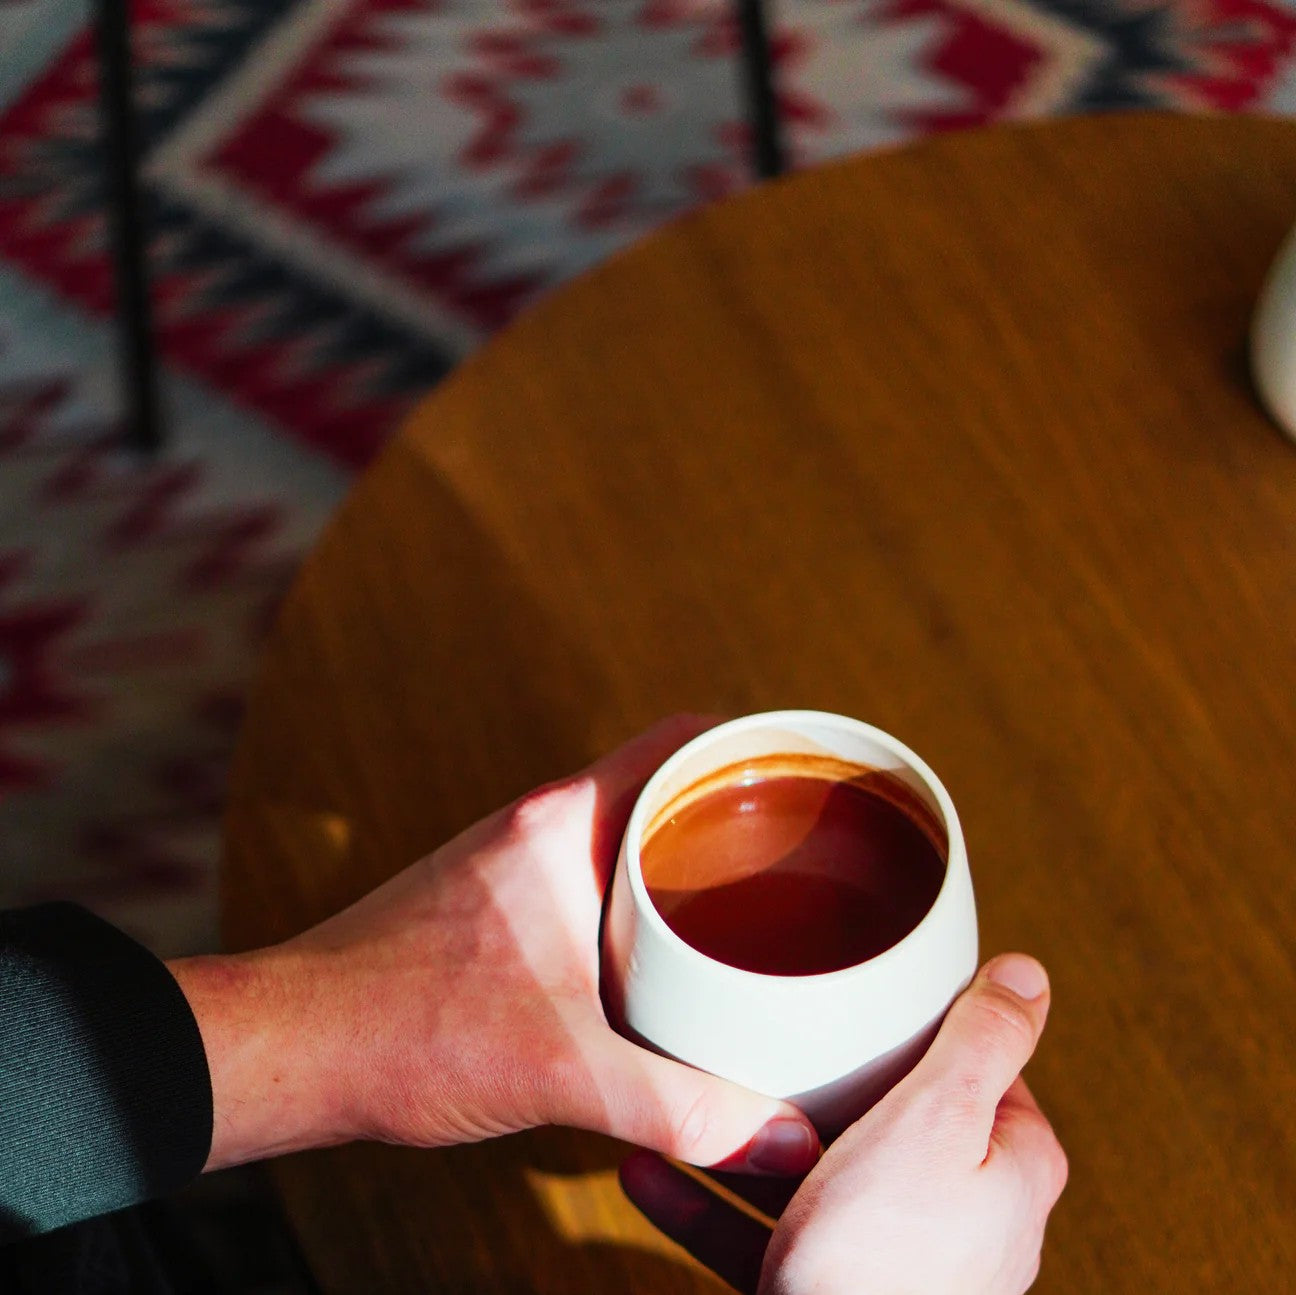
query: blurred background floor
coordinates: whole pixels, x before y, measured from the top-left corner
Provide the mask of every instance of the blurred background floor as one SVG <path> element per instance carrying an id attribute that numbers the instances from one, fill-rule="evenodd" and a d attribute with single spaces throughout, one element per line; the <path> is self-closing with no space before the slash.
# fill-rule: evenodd
<path id="1" fill-rule="evenodd" d="M 461 358 L 530 301 L 674 215 L 752 184 L 732 9 L 720 0 L 217 0 L 137 0 L 132 16 L 167 443 L 158 458 L 142 463 L 121 448 L 93 45 L 83 0 L 0 0 L 0 904 L 79 898 L 166 954 L 212 946 L 222 781 L 261 632 L 295 566 L 348 485 L 416 400 Z M 1296 107 L 1296 6 L 1256 0 L 783 0 L 769 10 L 780 119 L 794 166 L 998 120 L 1136 107 L 1287 113 Z"/>

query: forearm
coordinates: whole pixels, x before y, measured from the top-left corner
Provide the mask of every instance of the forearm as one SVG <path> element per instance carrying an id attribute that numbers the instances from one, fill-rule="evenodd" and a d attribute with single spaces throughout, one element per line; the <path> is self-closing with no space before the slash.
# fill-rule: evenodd
<path id="1" fill-rule="evenodd" d="M 189 1003 L 199 1026 L 211 1076 L 213 1115 L 212 1145 L 204 1170 L 209 1171 L 300 1150 L 342 1143 L 354 1136 L 348 1120 L 343 1081 L 344 1043 L 341 1047 L 324 966 L 288 945 L 246 954 L 183 958 L 167 964 Z"/>

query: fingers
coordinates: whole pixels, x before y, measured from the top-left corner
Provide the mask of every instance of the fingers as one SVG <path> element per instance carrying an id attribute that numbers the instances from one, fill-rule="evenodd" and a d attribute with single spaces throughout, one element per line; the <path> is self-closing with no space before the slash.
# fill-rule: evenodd
<path id="1" fill-rule="evenodd" d="M 1051 1126 L 1023 1079 L 1019 1076 L 1006 1092 L 998 1107 L 991 1135 L 990 1152 L 986 1163 L 1004 1159 L 1027 1187 L 1031 1195 L 1043 1210 L 1050 1210 L 1062 1193 L 1068 1177 L 1067 1158 Z"/>
<path id="2" fill-rule="evenodd" d="M 764 1254 L 771 1235 L 765 1227 L 733 1205 L 712 1194 L 688 1175 L 650 1152 L 634 1152 L 621 1166 L 619 1175 L 623 1191 L 650 1222 L 744 1295 L 753 1295 L 757 1290 Z"/>
<path id="3" fill-rule="evenodd" d="M 592 1077 L 583 1101 L 561 1121 L 596 1130 L 692 1164 L 743 1173 L 803 1175 L 817 1162 L 820 1148 L 814 1128 L 795 1107 L 650 1052 L 604 1029 L 586 1054 Z"/>
<path id="4" fill-rule="evenodd" d="M 679 748 L 720 721 L 717 717 L 689 714 L 679 714 L 664 719 L 591 765 L 576 778 L 593 782 L 597 802 L 591 851 L 601 887 L 610 879 L 619 845 L 636 798 L 645 783 L 662 763 Z"/>
<path id="5" fill-rule="evenodd" d="M 1039 1130 L 1051 1132 L 1051 1127 L 1022 1076 L 1018 1076 L 1008 1088 L 998 1106 L 991 1134 L 992 1149 L 1000 1148 L 1006 1151 L 1012 1151 L 1020 1137 L 1030 1138 Z"/>
<path id="6" fill-rule="evenodd" d="M 771 1220 L 778 1220 L 804 1181 L 804 1176 L 771 1176 L 719 1171 L 712 1169 L 705 1172 L 706 1177 L 714 1180 L 729 1192 L 745 1201 Z"/>
<path id="7" fill-rule="evenodd" d="M 1024 1078 L 1019 1075 L 1008 1088 L 999 1104 L 996 1120 L 1016 1110 L 1037 1115 L 1043 1119 L 1042 1110 Z"/>
<path id="8" fill-rule="evenodd" d="M 719 717 L 682 713 L 667 717 L 598 760 L 584 771 L 584 775 L 592 778 L 611 803 L 629 794 L 635 794 L 661 763 L 683 745 L 719 722 Z"/>
<path id="9" fill-rule="evenodd" d="M 986 1149 L 1000 1103 L 1035 1050 L 1049 1010 L 1049 988 L 1046 974 L 1041 964 L 1023 954 L 1004 954 L 990 961 L 951 1008 L 933 1044 L 908 1081 L 913 1086 L 931 1090 L 945 1102 L 964 1111 L 968 1139 Z"/>

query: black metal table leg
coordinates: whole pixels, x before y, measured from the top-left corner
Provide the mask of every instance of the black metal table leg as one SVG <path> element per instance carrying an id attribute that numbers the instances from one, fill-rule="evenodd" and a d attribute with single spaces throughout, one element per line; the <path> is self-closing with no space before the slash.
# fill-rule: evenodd
<path id="1" fill-rule="evenodd" d="M 762 0 L 738 0 L 744 73 L 753 133 L 754 160 L 757 173 L 763 180 L 784 173 L 786 164 L 773 86 L 769 40 Z"/>
<path id="2" fill-rule="evenodd" d="M 114 266 L 121 373 L 128 442 L 141 451 L 152 452 L 161 445 L 162 433 L 159 412 L 146 255 L 145 219 L 138 174 L 139 148 L 132 94 L 129 0 L 94 0 L 100 83 L 100 97 L 108 197 L 108 216 Z"/>

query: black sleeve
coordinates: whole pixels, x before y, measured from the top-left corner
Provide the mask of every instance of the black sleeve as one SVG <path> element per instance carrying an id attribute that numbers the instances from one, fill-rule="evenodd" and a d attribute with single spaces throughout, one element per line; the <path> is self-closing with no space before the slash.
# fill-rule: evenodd
<path id="1" fill-rule="evenodd" d="M 72 904 L 52 904 L 0 913 L 0 1244 L 118 1209 L 178 1188 L 200 1172 L 211 1146 L 212 1112 L 210 1077 L 201 1038 L 189 1005 L 167 968 L 153 954 L 105 922 Z"/>

